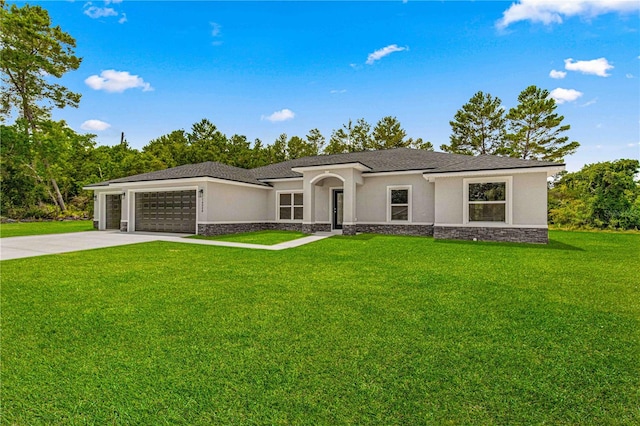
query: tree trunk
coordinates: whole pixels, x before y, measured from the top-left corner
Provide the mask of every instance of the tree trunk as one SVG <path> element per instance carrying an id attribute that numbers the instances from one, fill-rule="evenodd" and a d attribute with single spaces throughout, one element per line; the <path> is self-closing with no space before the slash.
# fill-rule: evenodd
<path id="1" fill-rule="evenodd" d="M 66 211 L 66 206 L 63 198 L 59 188 L 55 179 L 51 177 L 51 183 L 55 191 L 56 199 L 58 205 L 62 212 Z"/>

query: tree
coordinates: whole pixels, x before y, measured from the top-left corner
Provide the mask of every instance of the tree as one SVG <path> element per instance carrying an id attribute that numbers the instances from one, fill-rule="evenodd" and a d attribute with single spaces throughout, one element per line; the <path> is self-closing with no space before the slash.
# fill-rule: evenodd
<path id="1" fill-rule="evenodd" d="M 190 146 L 188 152 L 187 162 L 192 164 L 210 161 L 215 161 L 223 163 L 228 163 L 227 147 L 228 141 L 226 136 L 218 130 L 216 126 L 210 121 L 206 119 L 202 119 L 201 121 L 193 125 L 191 131 L 187 136 Z"/>
<path id="2" fill-rule="evenodd" d="M 294 159 L 309 156 L 313 156 L 318 154 L 317 150 L 315 145 L 297 136 L 292 136 L 289 140 L 287 144 L 287 159 Z"/>
<path id="3" fill-rule="evenodd" d="M 57 150 L 43 147 L 40 130 L 41 125 L 49 120 L 52 107 L 63 108 L 67 106 L 77 107 L 80 99 L 80 94 L 74 93 L 50 80 L 62 77 L 66 72 L 77 69 L 82 60 L 74 55 L 75 40 L 58 26 L 52 27 L 48 12 L 39 6 L 25 5 L 21 8 L 14 5 L 8 7 L 3 1 L 0 6 L 1 41 L 0 46 L 0 68 L 2 72 L 2 93 L 0 99 L 0 115 L 4 118 L 10 115 L 13 109 L 17 109 L 19 115 L 26 123 L 24 131 L 32 146 L 32 150 L 38 154 L 32 158 L 39 158 L 50 176 L 56 174 L 51 172 L 52 164 L 51 160 L 44 152 L 53 153 Z M 55 178 L 51 178 L 50 183 L 55 195 L 54 200 L 61 210 L 67 210 Z"/>
<path id="4" fill-rule="evenodd" d="M 324 154 L 333 154 L 363 151 L 369 149 L 372 144 L 371 131 L 371 126 L 362 118 L 357 120 L 355 126 L 351 120 L 341 128 L 333 131 L 329 143 L 324 150 Z"/>
<path id="5" fill-rule="evenodd" d="M 407 135 L 405 131 L 396 117 L 386 116 L 379 120 L 373 130 L 371 148 L 376 150 L 406 147 L 410 145 L 411 141 L 405 139 Z"/>
<path id="6" fill-rule="evenodd" d="M 410 146 L 415 149 L 419 149 L 429 151 L 434 151 L 434 149 L 433 144 L 429 141 L 423 141 L 422 138 L 417 138 L 419 139 L 414 140 L 410 138 L 409 141 L 409 146 Z"/>
<path id="7" fill-rule="evenodd" d="M 640 229 L 640 184 L 635 180 L 640 164 L 639 160 L 622 159 L 610 162 L 603 162 L 587 165 L 577 172 L 564 174 L 554 184 L 549 193 L 550 221 L 555 224 L 582 227 Z"/>
<path id="8" fill-rule="evenodd" d="M 441 145 L 441 149 L 446 152 L 471 155 L 493 155 L 502 153 L 504 145 L 505 133 L 505 123 L 504 110 L 501 105 L 501 99 L 479 91 L 471 97 L 468 103 L 455 113 L 454 120 L 450 121 L 452 132 L 449 145 Z"/>
<path id="9" fill-rule="evenodd" d="M 572 154 L 578 149 L 579 143 L 575 141 L 568 142 L 568 137 L 561 135 L 570 129 L 570 125 L 562 125 L 564 117 L 555 113 L 556 103 L 554 99 L 549 96 L 549 92 L 532 85 L 523 90 L 518 97 L 519 104 L 515 107 L 510 109 L 506 117 L 508 121 L 509 133 L 506 137 L 508 141 L 506 149 L 509 156 L 524 159 L 531 159 L 562 162 L 565 156 Z"/>
<path id="10" fill-rule="evenodd" d="M 188 164 L 190 144 L 185 130 L 175 130 L 168 134 L 152 140 L 143 148 L 143 152 L 154 156 L 165 164 L 167 168 L 175 167 L 181 165 Z"/>
<path id="11" fill-rule="evenodd" d="M 314 155 L 318 155 L 319 153 L 323 151 L 326 141 L 325 137 L 321 133 L 319 129 L 315 128 L 310 130 L 308 135 L 306 136 L 307 142 L 313 146 Z"/>

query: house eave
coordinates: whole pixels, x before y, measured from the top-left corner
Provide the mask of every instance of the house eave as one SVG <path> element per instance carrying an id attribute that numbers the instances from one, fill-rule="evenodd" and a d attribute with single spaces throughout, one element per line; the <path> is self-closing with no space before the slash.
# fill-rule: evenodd
<path id="1" fill-rule="evenodd" d="M 292 171 L 300 173 L 323 170 L 335 170 L 339 169 L 352 168 L 359 171 L 366 172 L 373 170 L 364 164 L 360 162 L 351 162 L 347 163 L 338 164 L 334 163 L 323 165 L 306 166 L 300 167 L 295 167 L 291 168 Z"/>
<path id="2" fill-rule="evenodd" d="M 113 182 L 106 184 L 96 184 L 83 187 L 83 189 L 90 190 L 96 190 L 112 188 L 150 187 L 159 187 L 168 185 L 183 184 L 206 183 L 217 183 L 240 186 L 264 189 L 269 189 L 273 188 L 267 183 L 255 184 L 228 179 L 217 178 L 205 176 L 206 177 L 179 178 L 155 180 L 147 180 L 124 182 Z"/>
<path id="3" fill-rule="evenodd" d="M 518 168 L 507 168 L 485 169 L 468 170 L 460 171 L 438 172 L 434 171 L 423 173 L 423 177 L 428 180 L 440 178 L 453 177 L 488 176 L 495 176 L 509 174 L 516 174 L 533 173 L 546 172 L 548 177 L 565 170 L 565 164 L 560 164 L 555 166 L 530 166 Z"/>

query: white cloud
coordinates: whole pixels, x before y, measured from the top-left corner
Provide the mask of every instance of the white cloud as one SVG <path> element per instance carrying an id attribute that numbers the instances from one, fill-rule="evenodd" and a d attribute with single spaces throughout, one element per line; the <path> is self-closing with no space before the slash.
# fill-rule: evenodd
<path id="1" fill-rule="evenodd" d="M 125 13 L 123 13 L 122 12 L 121 17 L 118 21 L 118 23 L 123 24 L 126 22 L 127 22 L 127 17 Z"/>
<path id="2" fill-rule="evenodd" d="M 562 104 L 566 102 L 571 102 L 576 100 L 581 97 L 583 93 L 573 89 L 556 88 L 550 92 L 550 97 L 554 99 L 558 104 Z"/>
<path id="3" fill-rule="evenodd" d="M 624 76 L 628 79 L 633 79 L 634 77 L 634 75 L 630 73 L 628 73 Z"/>
<path id="4" fill-rule="evenodd" d="M 95 119 L 91 119 L 86 121 L 81 124 L 81 129 L 89 131 L 103 131 L 111 127 L 111 125 L 110 124 L 100 120 Z"/>
<path id="5" fill-rule="evenodd" d="M 267 120 L 273 122 L 280 122 L 290 120 L 294 118 L 295 117 L 295 113 L 294 112 L 286 108 L 279 111 L 277 111 L 268 116 L 262 116 L 261 119 L 263 120 Z"/>
<path id="6" fill-rule="evenodd" d="M 395 52 L 398 52 L 408 50 L 408 47 L 400 47 L 395 44 L 393 44 L 377 50 L 369 54 L 367 59 L 366 64 L 371 65 L 376 61 Z"/>
<path id="7" fill-rule="evenodd" d="M 591 99 L 593 100 L 588 101 L 581 105 L 583 107 L 587 107 L 596 103 L 597 103 L 597 98 Z"/>
<path id="8" fill-rule="evenodd" d="M 221 30 L 222 28 L 220 24 L 214 22 L 210 22 L 211 28 L 211 34 L 213 37 L 217 37 L 221 35 Z"/>
<path id="9" fill-rule="evenodd" d="M 603 57 L 603 58 L 585 61 L 575 61 L 571 58 L 565 59 L 565 69 L 572 71 L 578 71 L 584 74 L 588 74 L 606 77 L 610 75 L 607 71 L 614 68 L 614 66 L 608 63 L 607 59 Z"/>
<path id="10" fill-rule="evenodd" d="M 563 71 L 559 71 L 554 69 L 555 70 L 551 70 L 549 74 L 550 77 L 556 79 L 564 79 L 567 73 Z"/>
<path id="11" fill-rule="evenodd" d="M 128 89 L 137 88 L 142 88 L 143 91 L 152 91 L 153 89 L 150 84 L 146 82 L 140 77 L 136 75 L 131 75 L 128 71 L 105 70 L 99 75 L 93 75 L 87 78 L 85 82 L 90 88 L 97 90 L 104 90 L 108 92 L 114 92 L 121 93 Z"/>
<path id="12" fill-rule="evenodd" d="M 567 18 L 575 16 L 586 18 L 593 18 L 599 15 L 615 12 L 620 13 L 628 13 L 640 10 L 640 2 L 633 0 L 520 0 L 512 4 L 503 14 L 503 17 L 497 21 L 496 26 L 499 29 L 504 29 L 514 23 L 522 21 L 529 21 L 535 23 L 541 23 L 545 25 L 558 24 L 563 23 L 563 18 Z"/>
<path id="13" fill-rule="evenodd" d="M 83 13 L 93 19 L 97 19 L 99 18 L 113 16 L 117 16 L 118 14 L 113 8 L 105 7 L 90 6 L 85 9 Z M 91 3 L 86 3 L 89 4 Z"/>
<path id="14" fill-rule="evenodd" d="M 347 92 L 347 90 L 345 89 L 337 90 L 335 89 L 330 91 L 330 94 L 342 94 Z"/>

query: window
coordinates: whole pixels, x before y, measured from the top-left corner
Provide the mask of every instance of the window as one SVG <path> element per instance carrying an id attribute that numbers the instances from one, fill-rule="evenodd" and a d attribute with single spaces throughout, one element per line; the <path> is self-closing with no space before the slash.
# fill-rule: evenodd
<path id="1" fill-rule="evenodd" d="M 388 199 L 389 203 L 388 214 L 388 221 L 411 221 L 411 187 L 403 186 L 405 187 L 388 187 Z"/>
<path id="2" fill-rule="evenodd" d="M 509 180 L 496 179 L 480 181 L 466 180 L 467 186 L 467 194 L 466 198 L 468 222 L 497 222 L 508 223 L 508 184 Z"/>
<path id="3" fill-rule="evenodd" d="M 294 193 L 278 193 L 279 220 L 303 220 L 303 193 L 299 192 Z"/>

